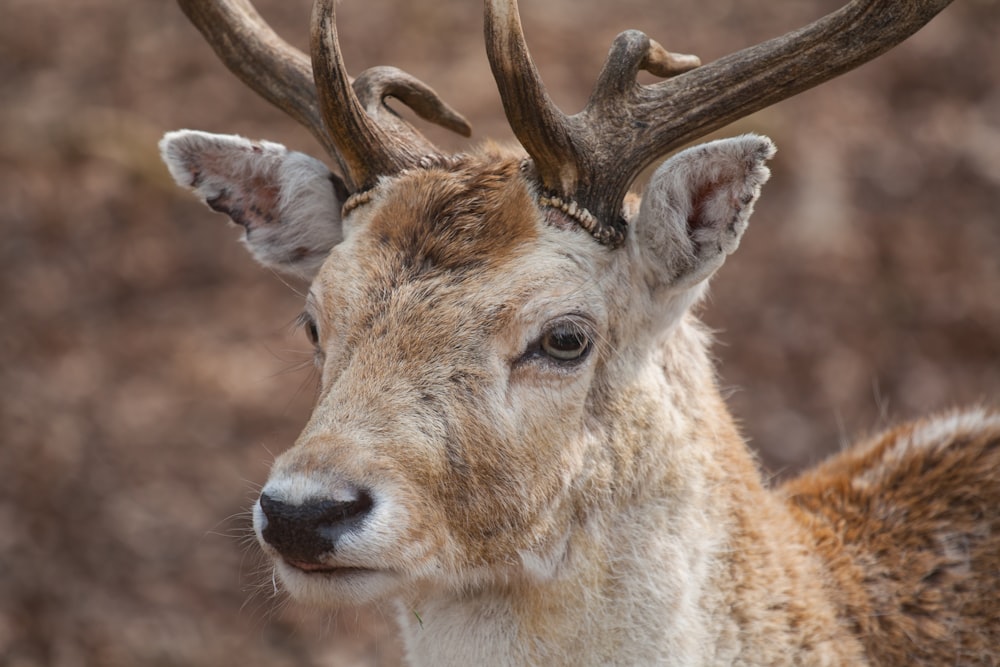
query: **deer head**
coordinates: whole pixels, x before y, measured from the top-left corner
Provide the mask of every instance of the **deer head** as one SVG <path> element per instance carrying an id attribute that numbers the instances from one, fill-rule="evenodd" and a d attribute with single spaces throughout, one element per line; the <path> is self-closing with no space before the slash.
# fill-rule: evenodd
<path id="1" fill-rule="evenodd" d="M 314 412 L 294 447 L 278 457 L 253 514 L 259 539 L 293 596 L 326 604 L 353 603 L 436 588 L 457 591 L 550 577 L 576 530 L 654 498 L 662 504 L 705 492 L 707 483 L 690 462 L 707 455 L 693 443 L 736 436 L 716 391 L 701 329 L 687 311 L 741 239 L 775 150 L 769 139 L 751 135 L 696 146 L 672 156 L 655 171 L 641 200 L 627 192 L 642 169 L 694 138 L 863 63 L 910 35 L 948 4 L 948 0 L 857 0 L 808 27 L 701 67 L 696 57 L 673 54 L 635 30 L 618 36 L 585 110 L 567 117 L 549 99 L 525 46 L 515 0 L 486 0 L 486 47 L 510 123 L 525 152 L 488 146 L 460 155 L 444 155 L 384 104 L 394 96 L 426 119 L 467 135 L 469 125 L 428 87 L 397 69 L 376 68 L 348 78 L 338 49 L 333 0 L 316 0 L 312 16 L 311 61 L 275 36 L 245 0 L 179 2 L 229 67 L 252 88 L 310 129 L 338 166 L 339 176 L 319 161 L 276 144 L 190 131 L 167 133 L 160 148 L 175 179 L 245 228 L 247 246 L 262 264 L 312 281 L 302 319 L 322 377 Z M 640 69 L 667 78 L 650 86 L 636 83 Z"/>

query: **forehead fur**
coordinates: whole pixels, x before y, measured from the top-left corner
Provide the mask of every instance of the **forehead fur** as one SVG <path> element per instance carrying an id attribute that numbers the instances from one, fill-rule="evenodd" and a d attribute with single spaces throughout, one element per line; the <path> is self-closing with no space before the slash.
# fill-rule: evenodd
<path id="1" fill-rule="evenodd" d="M 403 257 L 409 268 L 420 272 L 463 270 L 501 263 L 519 247 L 538 237 L 538 209 L 528 185 L 520 174 L 521 158 L 508 153 L 492 150 L 484 153 L 455 160 L 445 167 L 414 170 L 403 174 L 387 185 L 378 200 L 368 227 L 370 240 L 391 256 Z"/>

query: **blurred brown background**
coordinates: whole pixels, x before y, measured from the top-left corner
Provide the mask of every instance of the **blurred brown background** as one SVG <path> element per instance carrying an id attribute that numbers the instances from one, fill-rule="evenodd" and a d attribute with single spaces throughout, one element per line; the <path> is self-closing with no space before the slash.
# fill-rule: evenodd
<path id="1" fill-rule="evenodd" d="M 164 130 L 188 127 L 275 140 L 320 155 L 308 134 L 238 85 L 170 1 L 4 0 L 0 33 L 0 571 L 0 665 L 393 665 L 400 659 L 387 608 L 326 614 L 301 609 L 274 595 L 269 575 L 246 540 L 248 507 L 273 455 L 289 445 L 308 414 L 313 389 L 305 337 L 290 327 L 302 304 L 294 290 L 251 263 L 232 228 L 169 182 L 154 147 Z M 958 404 L 1000 401 L 1000 9 L 996 0 L 962 0 L 905 45 L 862 69 L 745 120 L 723 134 L 752 130 L 768 133 L 780 146 L 771 179 L 742 248 L 719 275 L 703 315 L 718 331 L 721 375 L 733 408 L 770 472 L 787 474 L 880 425 Z M 557 102 L 571 111 L 582 107 L 615 33 L 639 27 L 673 50 L 698 53 L 706 62 L 819 17 L 839 4 L 826 0 L 522 0 L 522 11 L 532 51 Z M 480 3 L 468 0 L 344 0 L 338 13 L 345 56 L 354 73 L 374 64 L 395 64 L 426 80 L 473 121 L 477 137 L 509 138 L 482 49 Z M 282 35 L 304 47 L 309 0 L 267 0 L 259 8 Z M 463 140 L 434 131 L 432 136 L 453 149 Z"/>

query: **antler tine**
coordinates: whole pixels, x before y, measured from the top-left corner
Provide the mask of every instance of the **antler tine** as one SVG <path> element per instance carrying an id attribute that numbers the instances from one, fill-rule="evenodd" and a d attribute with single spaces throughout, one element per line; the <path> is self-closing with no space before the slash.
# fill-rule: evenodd
<path id="1" fill-rule="evenodd" d="M 589 117 L 596 116 L 598 121 L 604 116 L 620 113 L 635 101 L 630 99 L 640 90 L 635 81 L 640 70 L 645 70 L 662 78 L 670 78 L 691 70 L 701 65 L 700 59 L 692 55 L 670 53 L 659 44 L 640 31 L 629 30 L 619 34 L 614 41 L 584 113 Z"/>
<path id="2" fill-rule="evenodd" d="M 576 171 L 577 146 L 574 139 L 578 132 L 571 131 L 569 118 L 559 110 L 548 95 L 528 51 L 518 11 L 517 0 L 485 0 L 485 35 L 487 54 L 509 123 L 517 138 L 533 159 L 541 182 L 551 190 L 558 191 L 575 183 L 578 178 Z"/>
<path id="3" fill-rule="evenodd" d="M 466 137 L 471 136 L 471 127 L 464 117 L 441 100 L 434 91 L 420 80 L 397 68 L 388 66 L 376 66 L 362 72 L 353 83 L 353 89 L 360 103 L 371 117 L 382 125 L 405 124 L 384 102 L 389 97 L 395 97 L 412 109 L 420 117 Z"/>
<path id="4" fill-rule="evenodd" d="M 356 190 L 364 190 L 374 186 L 379 176 L 395 173 L 420 163 L 424 157 L 439 155 L 439 151 L 408 123 L 393 113 L 385 103 L 387 97 L 395 97 L 412 108 L 419 116 L 465 136 L 471 135 L 471 128 L 465 118 L 442 101 L 432 89 L 414 77 L 394 67 L 375 67 L 363 72 L 353 84 L 344 67 L 336 29 L 335 0 L 315 0 L 311 28 L 311 47 L 314 77 L 324 121 L 336 144 L 349 179 Z"/>
<path id="5" fill-rule="evenodd" d="M 355 191 L 367 189 L 375 185 L 379 176 L 396 173 L 419 162 L 427 153 L 428 143 L 424 140 L 415 140 L 416 132 L 404 134 L 388 132 L 368 115 L 355 93 L 341 55 L 336 27 L 335 0 L 316 0 L 313 7 L 310 38 L 313 67 L 313 73 L 323 120 L 333 138 L 346 170 L 349 190 Z"/>
<path id="6" fill-rule="evenodd" d="M 867 62 L 911 36 L 953 0 L 857 0 L 803 28 L 698 68 L 695 57 L 673 55 L 638 31 L 627 31 L 617 37 L 587 107 L 581 113 L 567 117 L 553 105 L 545 92 L 524 42 L 515 0 L 486 0 L 487 48 L 511 127 L 534 161 L 542 186 L 550 191 L 544 201 L 560 203 L 574 211 L 584 208 L 590 215 L 577 215 L 599 240 L 613 246 L 625 239 L 621 208 L 625 194 L 637 175 L 657 158 L 721 126 L 805 90 Z M 638 85 L 635 77 L 640 69 L 671 76 L 694 67 L 684 74 L 649 86 Z"/>
<path id="7" fill-rule="evenodd" d="M 177 0 L 183 11 L 204 36 L 226 66 L 253 90 L 307 128 L 337 162 L 351 191 L 371 187 L 379 175 L 392 173 L 417 163 L 422 157 L 439 154 L 437 150 L 407 122 L 393 114 L 384 103 L 386 97 L 392 96 L 409 106 L 422 118 L 467 136 L 471 131 L 465 119 L 442 101 L 433 90 L 415 78 L 395 68 L 374 68 L 362 74 L 354 85 L 365 98 L 359 102 L 342 62 L 336 36 L 333 1 L 319 0 L 313 5 L 312 60 L 280 38 L 259 15 L 248 0 Z"/>

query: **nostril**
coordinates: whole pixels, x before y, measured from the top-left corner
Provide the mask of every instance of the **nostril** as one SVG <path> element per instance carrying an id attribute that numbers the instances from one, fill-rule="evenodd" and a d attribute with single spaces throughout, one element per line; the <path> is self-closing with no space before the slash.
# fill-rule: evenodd
<path id="1" fill-rule="evenodd" d="M 284 502 L 265 493 L 260 495 L 260 506 L 265 519 L 261 533 L 264 540 L 288 560 L 304 563 L 315 563 L 324 555 L 333 550 L 338 539 L 344 534 L 357 528 L 373 506 L 372 496 L 367 491 L 358 491 L 352 499 L 344 500 L 315 499 L 296 504 Z"/>
<path id="2" fill-rule="evenodd" d="M 367 492 L 359 492 L 356 499 L 349 501 L 325 501 L 320 503 L 316 509 L 318 522 L 331 525 L 350 521 L 361 517 L 368 513 L 373 504 L 371 497 Z"/>

